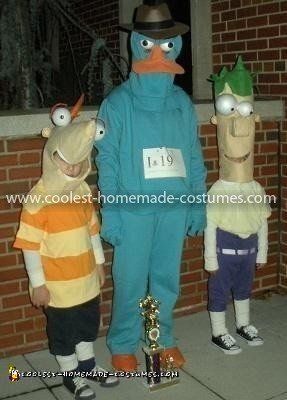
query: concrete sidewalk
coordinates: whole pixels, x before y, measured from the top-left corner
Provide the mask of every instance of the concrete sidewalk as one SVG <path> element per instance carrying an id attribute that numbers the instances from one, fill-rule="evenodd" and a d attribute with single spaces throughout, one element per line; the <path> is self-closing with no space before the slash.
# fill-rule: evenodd
<path id="1" fill-rule="evenodd" d="M 238 339 L 238 343 L 242 346 L 243 352 L 235 356 L 227 356 L 210 344 L 210 326 L 207 312 L 203 312 L 175 320 L 175 330 L 179 345 L 187 360 L 184 369 L 180 370 L 180 384 L 152 393 L 143 385 L 144 378 L 122 378 L 119 386 L 109 389 L 103 388 L 95 383 L 91 383 L 99 400 L 144 400 L 148 399 L 157 400 L 172 399 L 188 400 L 192 399 L 201 400 L 287 400 L 287 296 L 279 295 L 274 295 L 266 300 L 252 300 L 252 322 L 260 331 L 265 340 L 265 345 L 258 347 L 251 347 Z M 0 360 L 0 399 L 39 400 L 72 400 L 73 396 L 61 385 L 61 378 L 22 378 L 17 382 L 11 382 L 8 378 L 8 367 L 11 363 L 20 371 L 57 371 L 57 363 L 47 350 L 8 358 Z M 95 345 L 96 353 L 99 364 L 108 367 L 110 357 L 105 344 L 105 338 L 100 338 Z M 235 332 L 233 310 L 230 305 L 228 312 L 228 325 L 231 335 Z M 139 348 L 138 356 L 141 363 L 139 369 L 145 370 L 143 353 Z"/>

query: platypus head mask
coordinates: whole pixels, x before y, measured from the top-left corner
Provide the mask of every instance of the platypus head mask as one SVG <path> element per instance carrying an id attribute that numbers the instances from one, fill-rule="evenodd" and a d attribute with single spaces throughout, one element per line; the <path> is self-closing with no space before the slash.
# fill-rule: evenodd
<path id="1" fill-rule="evenodd" d="M 175 74 L 184 74 L 184 69 L 175 61 L 181 51 L 182 45 L 182 40 L 181 35 L 185 33 L 189 30 L 189 26 L 179 22 L 174 21 L 166 2 L 162 0 L 144 0 L 143 4 L 139 6 L 136 10 L 134 23 L 121 25 L 123 29 L 131 31 L 132 70 L 130 76 L 130 81 L 135 95 L 152 97 L 157 98 L 164 98 L 169 92 L 173 84 Z"/>

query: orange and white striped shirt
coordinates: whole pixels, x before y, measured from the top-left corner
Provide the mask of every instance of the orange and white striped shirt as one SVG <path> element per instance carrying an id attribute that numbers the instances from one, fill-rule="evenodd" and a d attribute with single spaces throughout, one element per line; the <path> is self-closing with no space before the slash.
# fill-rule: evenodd
<path id="1" fill-rule="evenodd" d="M 100 288 L 94 253 L 91 241 L 91 236 L 98 234 L 100 227 L 92 202 L 82 203 L 53 204 L 42 207 L 37 213 L 30 213 L 25 205 L 22 212 L 19 229 L 13 246 L 25 250 L 39 251 L 41 258 L 42 266 L 51 299 L 49 305 L 55 307 L 71 307 L 90 300 L 99 294 Z"/>

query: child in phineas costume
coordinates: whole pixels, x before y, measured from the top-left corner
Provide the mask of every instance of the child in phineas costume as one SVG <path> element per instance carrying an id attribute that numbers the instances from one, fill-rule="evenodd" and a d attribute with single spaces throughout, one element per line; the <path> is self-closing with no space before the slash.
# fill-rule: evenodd
<path id="1" fill-rule="evenodd" d="M 217 136 L 219 152 L 219 179 L 209 190 L 209 202 L 207 206 L 207 226 L 205 232 L 205 269 L 210 273 L 209 282 L 209 297 L 208 308 L 210 316 L 212 331 L 212 342 L 226 354 L 237 354 L 241 352 L 241 348 L 227 330 L 225 320 L 225 311 L 231 291 L 233 295 L 236 320 L 236 334 L 251 346 L 263 345 L 263 339 L 259 336 L 258 331 L 250 322 L 250 299 L 255 268 L 261 268 L 267 262 L 268 234 L 267 219 L 271 213 L 269 204 L 264 203 L 265 191 L 253 177 L 255 123 L 260 121 L 259 115 L 254 114 L 253 82 L 251 73 L 245 68 L 240 56 L 237 61 L 233 69 L 229 71 L 225 68 L 217 75 L 212 75 L 211 79 L 214 85 L 216 116 L 212 117 L 211 122 L 217 126 Z"/>
<path id="2" fill-rule="evenodd" d="M 89 187 L 84 180 L 90 171 L 90 160 L 93 143 L 104 136 L 104 128 L 102 122 L 93 120 L 87 122 L 71 123 L 71 119 L 76 116 L 81 98 L 71 113 L 62 105 L 53 109 L 51 117 L 56 126 L 43 129 L 42 136 L 48 137 L 43 154 L 43 170 L 41 178 L 29 193 L 28 201 L 23 207 L 19 228 L 14 247 L 22 249 L 29 280 L 31 301 L 34 306 L 39 307 L 43 306 L 47 319 L 47 329 L 50 351 L 55 356 L 62 372 L 68 374 L 63 377 L 64 386 L 78 399 L 93 400 L 96 394 L 78 373 L 87 372 L 90 379 L 99 380 L 102 386 L 113 386 L 119 382 L 115 377 L 97 378 L 97 372 L 107 372 L 95 363 L 93 343 L 97 336 L 100 320 L 99 299 L 100 287 L 104 284 L 105 276 L 103 267 L 104 255 L 99 234 L 100 226 L 92 202 L 92 195 Z"/>
<path id="3" fill-rule="evenodd" d="M 112 363 L 115 369 L 128 371 L 137 369 L 136 353 L 142 336 L 142 321 L 139 304 L 148 292 L 160 303 L 159 313 L 160 333 L 159 343 L 164 346 L 163 359 L 172 357 L 176 366 L 181 367 L 185 361 L 173 335 L 173 309 L 179 293 L 179 280 L 182 248 L 186 234 L 194 235 L 205 228 L 205 204 L 199 204 L 197 209 L 177 202 L 169 203 L 165 201 L 150 202 L 132 201 L 132 196 L 159 197 L 164 193 L 179 199 L 180 195 L 205 194 L 205 172 L 200 143 L 197 132 L 197 121 L 194 107 L 188 95 L 173 83 L 175 74 L 181 74 L 185 71 L 175 61 L 182 47 L 181 34 L 187 32 L 188 26 L 173 21 L 167 5 L 164 1 L 148 1 L 138 7 L 134 24 L 124 27 L 131 31 L 132 69 L 128 80 L 113 91 L 104 101 L 99 111 L 99 117 L 106 123 L 106 137 L 96 144 L 98 155 L 96 160 L 99 172 L 99 187 L 103 195 L 122 195 L 131 199 L 128 205 L 104 203 L 102 210 L 102 223 L 101 236 L 114 246 L 113 274 L 114 292 L 112 318 L 107 340 L 112 356 Z"/>

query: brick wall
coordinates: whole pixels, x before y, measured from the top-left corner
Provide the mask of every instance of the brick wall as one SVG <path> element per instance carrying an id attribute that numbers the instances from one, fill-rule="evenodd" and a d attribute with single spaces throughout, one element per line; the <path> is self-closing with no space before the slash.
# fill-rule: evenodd
<path id="1" fill-rule="evenodd" d="M 20 204 L 9 205 L 2 195 L 26 193 L 36 181 L 40 173 L 40 157 L 44 141 L 39 138 L 28 138 L 30 139 L 0 140 L 0 193 L 1 199 L 0 224 L 0 291 L 1 295 L 0 314 L 0 356 L 8 354 L 19 354 L 46 347 L 45 319 L 41 311 L 31 307 L 29 298 L 26 273 L 23 266 L 22 254 L 13 250 L 12 246 L 17 228 L 20 211 Z"/>
<path id="2" fill-rule="evenodd" d="M 287 110 L 287 0 L 275 0 L 271 1 L 261 0 L 212 0 L 212 8 L 213 34 L 212 38 L 213 46 L 213 57 L 214 71 L 218 71 L 223 65 L 231 66 L 238 54 L 242 54 L 243 58 L 250 69 L 257 73 L 257 86 L 259 95 L 266 97 L 274 96 L 282 98 L 285 102 L 285 110 Z M 280 179 L 281 208 L 279 234 L 280 251 L 279 284 L 287 288 L 287 164 L 287 120 L 281 122 L 279 139 L 280 168 L 278 172 Z M 272 151 L 273 143 L 266 142 L 265 146 Z"/>
<path id="3" fill-rule="evenodd" d="M 30 304 L 27 288 L 27 278 L 21 252 L 13 250 L 12 245 L 17 229 L 20 212 L 20 204 L 9 205 L 5 198 L 5 194 L 20 194 L 25 193 L 33 186 L 40 174 L 40 158 L 45 139 L 38 137 L 31 137 L 24 139 L 0 139 L 0 294 L 0 357 L 28 352 L 47 347 L 47 343 L 45 331 L 45 319 L 41 311 L 33 308 Z M 175 312 L 177 316 L 188 314 L 204 309 L 206 304 L 206 285 L 207 275 L 203 270 L 203 248 L 202 237 L 196 238 L 187 238 L 184 245 L 181 270 L 181 294 L 178 300 Z M 276 122 L 264 122 L 258 126 L 255 158 L 256 166 L 255 170 L 256 176 L 270 194 L 278 194 L 278 127 Z M 278 225 L 278 210 L 274 209 L 270 225 L 270 249 L 268 265 L 265 269 L 257 273 L 254 288 L 255 292 L 275 287 L 277 283 Z M 208 182 L 212 184 L 217 178 L 217 172 L 218 166 L 215 127 L 211 125 L 204 125 L 200 128 L 206 163 L 209 170 Z M 109 324 L 111 308 L 112 290 L 111 270 L 112 248 L 105 244 L 106 266 L 107 280 L 102 292 L 102 311 L 101 334 L 105 333 Z M 90 184 L 94 183 L 96 179 L 94 171 L 88 179 Z"/>

